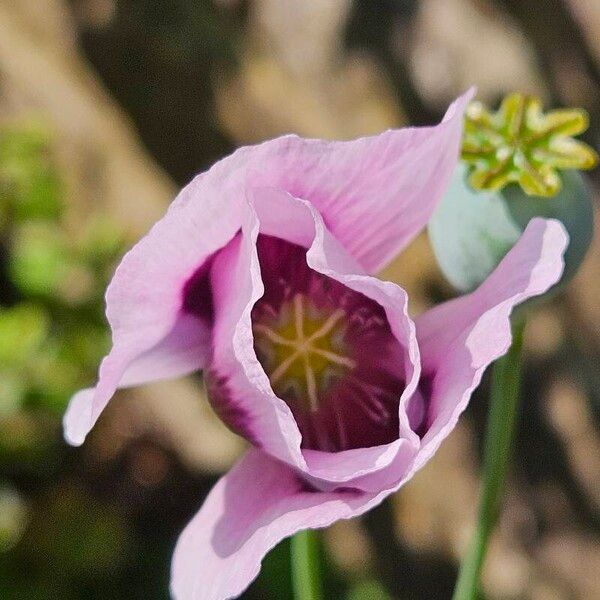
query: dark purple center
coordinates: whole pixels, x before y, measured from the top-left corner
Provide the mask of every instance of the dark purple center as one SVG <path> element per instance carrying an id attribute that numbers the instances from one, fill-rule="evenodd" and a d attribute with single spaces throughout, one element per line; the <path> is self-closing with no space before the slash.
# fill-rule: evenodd
<path id="1" fill-rule="evenodd" d="M 260 235 L 257 244 L 262 278 L 265 289 L 263 297 L 256 303 L 251 314 L 256 354 L 270 380 L 274 392 L 289 405 L 302 435 L 302 447 L 327 451 L 338 451 L 384 444 L 396 440 L 399 432 L 399 400 L 405 386 L 404 373 L 404 349 L 392 334 L 385 312 L 376 302 L 332 279 L 310 269 L 306 261 L 306 249 L 278 238 Z"/>

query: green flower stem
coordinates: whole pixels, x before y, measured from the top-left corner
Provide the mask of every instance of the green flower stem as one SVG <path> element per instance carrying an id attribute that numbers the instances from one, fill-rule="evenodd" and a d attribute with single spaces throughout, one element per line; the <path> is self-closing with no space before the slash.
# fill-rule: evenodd
<path id="1" fill-rule="evenodd" d="M 313 530 L 305 530 L 297 533 L 291 540 L 291 559 L 292 581 L 295 600 L 319 600 L 323 599 L 322 590 L 321 573 L 319 555 L 319 544 L 317 533 Z"/>
<path id="2" fill-rule="evenodd" d="M 525 322 L 522 320 L 513 324 L 513 343 L 507 354 L 494 364 L 490 406 L 484 450 L 483 479 L 477 526 L 469 551 L 462 564 L 452 600 L 473 600 L 478 597 L 480 575 L 491 535 L 499 517 L 504 487 L 513 444 L 519 396 L 522 345 Z"/>

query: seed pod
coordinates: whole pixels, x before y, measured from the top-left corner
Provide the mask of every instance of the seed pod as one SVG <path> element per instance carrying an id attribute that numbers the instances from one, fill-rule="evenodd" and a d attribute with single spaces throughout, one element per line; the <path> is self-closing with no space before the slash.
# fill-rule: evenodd
<path id="1" fill-rule="evenodd" d="M 475 102 L 467 110 L 462 158 L 447 192 L 429 224 L 429 234 L 438 263 L 450 283 L 462 292 L 472 290 L 483 281 L 512 247 L 532 217 L 556 218 L 562 222 L 570 237 L 570 244 L 565 256 L 566 266 L 560 285 L 569 280 L 582 262 L 593 235 L 593 214 L 591 190 L 584 176 L 575 169 L 591 169 L 597 162 L 597 153 L 585 144 L 570 137 L 584 131 L 588 124 L 587 113 L 578 109 L 553 110 L 543 114 L 539 100 L 518 93 L 507 96 L 496 113 L 489 112 L 481 103 Z"/>

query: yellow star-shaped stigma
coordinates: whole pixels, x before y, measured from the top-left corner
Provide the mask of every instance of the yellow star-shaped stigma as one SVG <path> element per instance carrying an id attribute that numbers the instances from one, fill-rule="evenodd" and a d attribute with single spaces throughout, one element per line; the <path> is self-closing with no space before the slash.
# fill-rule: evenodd
<path id="1" fill-rule="evenodd" d="M 537 98 L 519 93 L 514 93 L 505 97 L 497 112 L 491 112 L 480 102 L 472 102 L 467 109 L 461 159 L 470 166 L 469 183 L 474 189 L 496 191 L 511 183 L 518 183 L 527 195 L 551 197 L 555 195 L 561 187 L 561 179 L 558 171 L 566 169 L 591 169 L 598 163 L 598 155 L 590 146 L 572 138 L 587 129 L 589 122 L 587 113 L 581 109 L 558 109 L 543 113 L 541 101 Z"/>
<path id="2" fill-rule="evenodd" d="M 310 300 L 298 292 L 293 298 L 292 302 L 283 306 L 277 323 L 272 326 L 259 323 L 253 325 L 253 331 L 259 345 L 263 351 L 264 366 L 274 390 L 281 392 L 292 389 L 307 403 L 310 411 L 314 412 L 319 409 L 319 394 L 327 385 L 328 378 L 340 370 L 352 370 L 356 367 L 356 362 L 343 353 L 343 341 L 339 339 L 344 328 L 345 311 L 341 308 L 329 314 L 320 314 L 310 307 Z"/>

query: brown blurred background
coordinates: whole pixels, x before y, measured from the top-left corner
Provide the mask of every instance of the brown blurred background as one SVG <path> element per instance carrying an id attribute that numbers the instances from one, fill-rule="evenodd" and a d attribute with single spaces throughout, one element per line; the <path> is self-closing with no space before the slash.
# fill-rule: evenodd
<path id="1" fill-rule="evenodd" d="M 61 440 L 60 417 L 72 390 L 93 383 L 95 367 L 108 342 L 102 311 L 102 291 L 118 257 L 161 215 L 181 184 L 238 146 L 290 132 L 325 138 L 349 138 L 404 125 L 436 122 L 451 99 L 474 83 L 480 99 L 494 105 L 504 93 L 515 90 L 541 95 L 547 106 L 581 106 L 589 110 L 592 124 L 584 139 L 597 148 L 600 144 L 600 1 L 589 0 L 0 0 L 0 597 L 12 599 L 167 599 L 169 557 L 178 533 L 200 504 L 216 478 L 234 462 L 244 446 L 217 421 L 205 402 L 198 376 L 119 393 L 82 449 L 68 449 Z M 582 269 L 565 294 L 538 310 L 529 323 L 520 426 L 504 513 L 484 573 L 484 595 L 490 599 L 600 599 L 600 236 Z M 329 598 L 448 599 L 476 514 L 481 443 L 487 404 L 486 382 L 475 396 L 460 425 L 427 467 L 397 495 L 363 519 L 337 524 L 324 533 Z M 383 275 L 407 287 L 415 314 L 452 294 L 436 266 L 425 234 Z M 244 598 L 290 598 L 285 542 L 266 559 L 262 574 Z M 597 191 L 600 177 L 597 170 L 590 175 Z"/>

